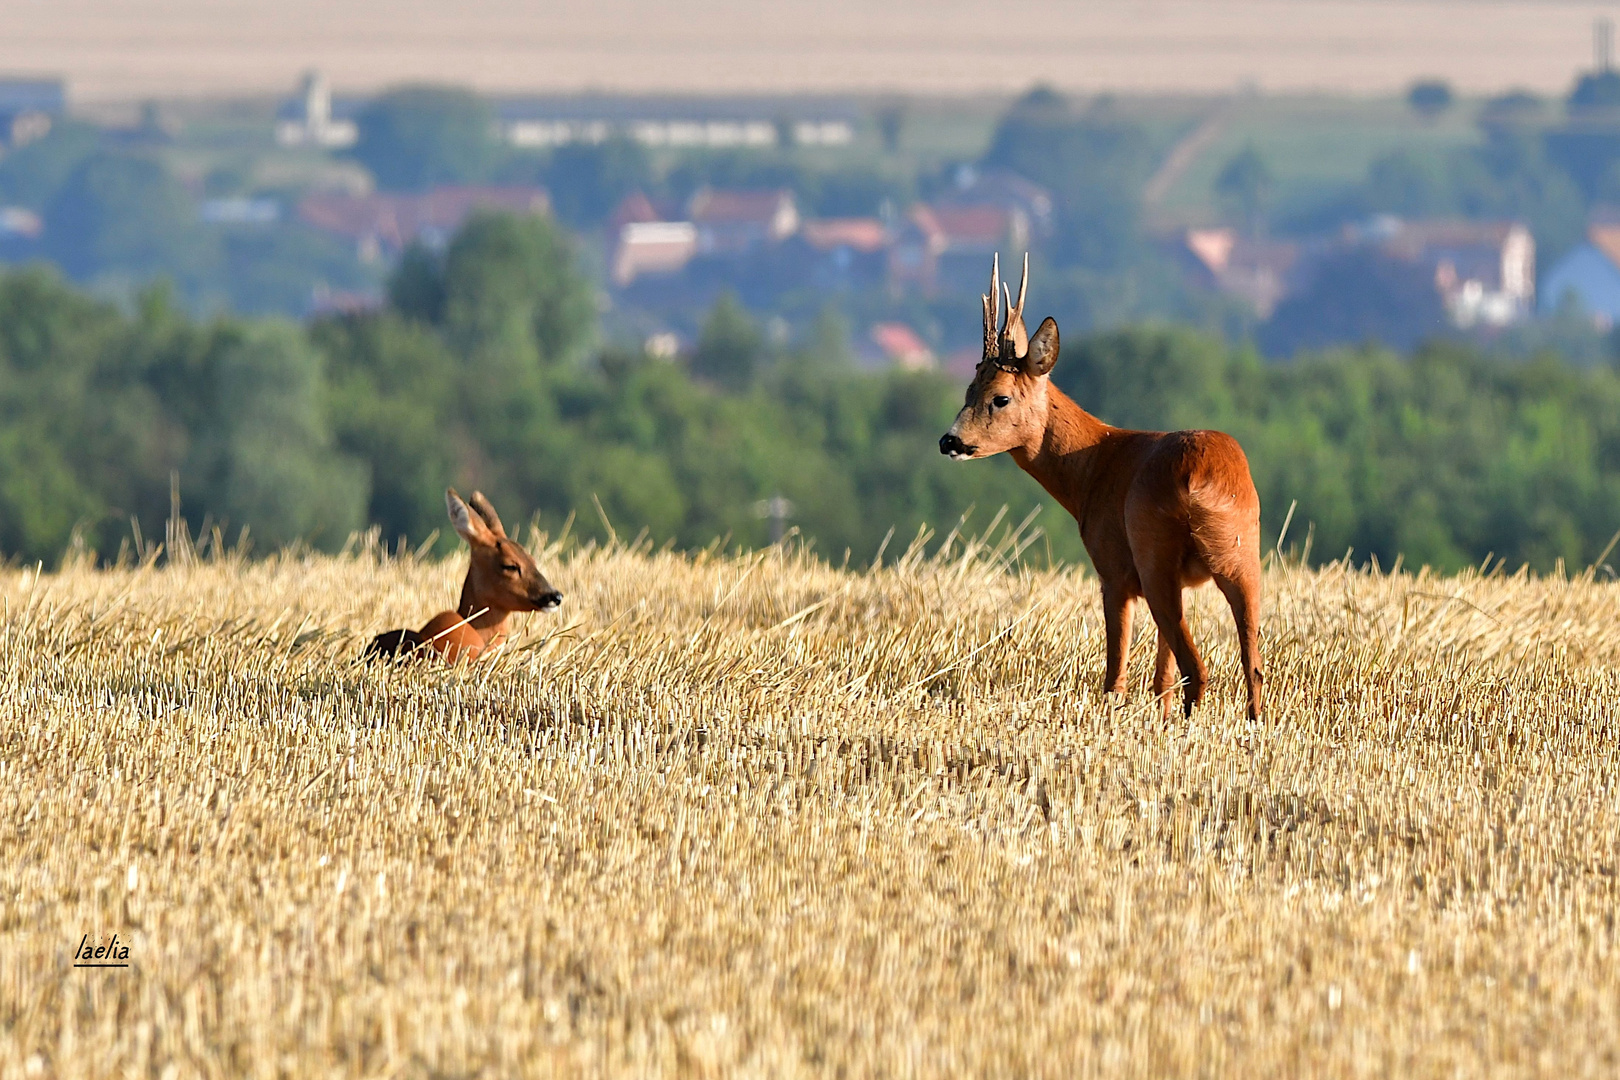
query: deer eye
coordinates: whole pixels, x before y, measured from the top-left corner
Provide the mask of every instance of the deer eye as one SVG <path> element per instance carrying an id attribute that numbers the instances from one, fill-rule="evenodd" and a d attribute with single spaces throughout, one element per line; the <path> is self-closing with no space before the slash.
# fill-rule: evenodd
<path id="1" fill-rule="evenodd" d="M 512 574 L 516 574 L 520 572 L 521 568 L 516 564 L 503 564 L 501 568 L 503 573 Z"/>
<path id="2" fill-rule="evenodd" d="M 992 399 L 991 403 L 993 408 L 1004 408 L 1010 404 L 1011 400 L 1009 396 L 1005 395 L 995 395 Z"/>

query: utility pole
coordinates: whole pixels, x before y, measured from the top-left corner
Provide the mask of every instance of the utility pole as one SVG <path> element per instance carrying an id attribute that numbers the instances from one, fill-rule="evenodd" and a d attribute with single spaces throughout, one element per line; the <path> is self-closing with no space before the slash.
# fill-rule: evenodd
<path id="1" fill-rule="evenodd" d="M 1599 17 L 1594 22 L 1593 32 L 1594 58 L 1596 69 L 1599 74 L 1606 74 L 1611 70 L 1613 49 L 1613 21 L 1607 17 Z"/>
<path id="2" fill-rule="evenodd" d="M 794 504 L 779 493 L 769 498 L 757 501 L 754 505 L 755 517 L 770 519 L 771 525 L 771 544 L 780 543 L 784 534 L 786 521 L 794 512 Z"/>

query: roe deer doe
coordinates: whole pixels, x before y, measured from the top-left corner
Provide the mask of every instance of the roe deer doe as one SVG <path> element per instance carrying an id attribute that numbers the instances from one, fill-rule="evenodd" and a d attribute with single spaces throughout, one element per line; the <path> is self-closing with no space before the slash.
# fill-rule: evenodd
<path id="1" fill-rule="evenodd" d="M 1231 606 L 1237 630 L 1250 719 L 1260 716 L 1264 688 L 1258 638 L 1261 598 L 1258 497 L 1243 450 L 1231 436 L 1215 431 L 1146 432 L 1117 429 L 1093 417 L 1048 380 L 1059 353 L 1058 325 L 1048 316 L 1030 338 L 1022 321 L 1028 274 L 1027 254 L 1017 303 L 1006 290 L 1006 320 L 997 328 L 1004 287 L 999 279 L 999 258 L 993 264 L 989 295 L 983 297 L 984 349 L 961 411 L 938 445 L 954 461 L 1007 453 L 1073 515 L 1102 587 L 1107 652 L 1105 691 L 1124 694 L 1133 600 L 1145 597 L 1159 632 L 1153 690 L 1168 717 L 1175 668 L 1184 679 L 1184 711 L 1189 716 L 1205 690 L 1208 675 L 1184 619 L 1183 589 L 1213 579 Z"/>
<path id="2" fill-rule="evenodd" d="M 543 576 L 525 549 L 509 539 L 494 509 L 480 491 L 472 493 L 469 506 L 452 488 L 445 492 L 448 514 L 457 532 L 470 544 L 471 558 L 457 610 L 438 613 L 419 631 L 400 629 L 377 635 L 366 649 L 365 658 L 392 657 L 429 649 L 448 661 L 476 659 L 485 650 L 500 644 L 508 634 L 508 620 L 512 612 L 553 610 L 563 597 Z"/>

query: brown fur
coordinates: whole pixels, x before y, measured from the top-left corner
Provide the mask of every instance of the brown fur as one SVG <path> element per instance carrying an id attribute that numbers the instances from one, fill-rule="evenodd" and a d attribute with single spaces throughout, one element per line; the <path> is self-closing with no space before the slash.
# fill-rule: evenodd
<path id="1" fill-rule="evenodd" d="M 508 538 L 494 508 L 480 492 L 474 492 L 467 504 L 451 489 L 445 494 L 450 520 L 471 549 L 470 563 L 457 609 L 436 614 L 419 631 L 397 630 L 378 635 L 366 650 L 366 659 L 410 654 L 426 648 L 448 661 L 471 660 L 506 640 L 511 613 L 527 611 L 548 611 L 559 605 L 563 597 L 544 577 L 526 550 Z"/>
<path id="2" fill-rule="evenodd" d="M 1093 417 L 1049 381 L 1060 348 L 1057 324 L 1047 317 L 1031 339 L 1023 336 L 1022 293 L 1016 306 L 1008 294 L 1008 326 L 995 333 L 996 297 L 986 297 L 986 351 L 953 426 L 941 440 L 941 451 L 960 461 L 1006 452 L 1073 515 L 1102 587 L 1107 645 L 1105 690 L 1124 694 L 1133 600 L 1145 597 L 1159 632 L 1153 688 L 1167 715 L 1177 667 L 1184 679 L 1184 710 L 1189 715 L 1204 693 L 1208 675 L 1184 619 L 1182 589 L 1214 580 L 1232 608 L 1238 634 L 1250 718 L 1259 717 L 1263 703 L 1263 678 L 1258 638 L 1261 598 L 1258 498 L 1243 451 L 1232 437 L 1216 431 L 1143 432 L 1117 429 Z"/>

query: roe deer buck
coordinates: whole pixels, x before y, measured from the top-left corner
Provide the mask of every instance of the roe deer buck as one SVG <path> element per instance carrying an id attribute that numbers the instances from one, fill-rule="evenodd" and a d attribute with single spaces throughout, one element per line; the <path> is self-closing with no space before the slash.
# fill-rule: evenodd
<path id="1" fill-rule="evenodd" d="M 1237 628 L 1250 719 L 1262 710 L 1263 682 L 1258 640 L 1261 594 L 1258 497 L 1243 450 L 1231 436 L 1215 431 L 1146 432 L 1117 429 L 1091 416 L 1047 378 L 1059 355 L 1058 326 L 1049 316 L 1030 338 L 1023 323 L 1028 271 L 1027 254 L 1017 303 L 1007 289 L 1005 322 L 996 327 L 1005 286 L 999 281 L 999 258 L 993 264 L 989 295 L 983 297 L 984 349 L 961 411 L 938 445 L 954 461 L 1007 453 L 1073 515 L 1101 583 L 1107 647 L 1105 690 L 1124 694 L 1133 600 L 1145 596 L 1158 630 L 1158 652 L 1152 688 L 1168 717 L 1175 667 L 1185 679 L 1184 710 L 1189 716 L 1204 692 L 1208 677 L 1183 615 L 1183 588 L 1214 580 L 1230 604 Z"/>
<path id="2" fill-rule="evenodd" d="M 501 643 L 508 634 L 508 620 L 512 612 L 553 610 L 563 597 L 543 576 L 526 550 L 508 538 L 494 509 L 481 492 L 473 492 L 468 506 L 452 488 L 445 492 L 448 514 L 457 532 L 470 544 L 471 558 L 457 610 L 438 613 L 419 631 L 400 629 L 377 635 L 366 649 L 365 659 L 397 656 L 429 648 L 448 661 L 475 659 L 484 651 Z"/>

